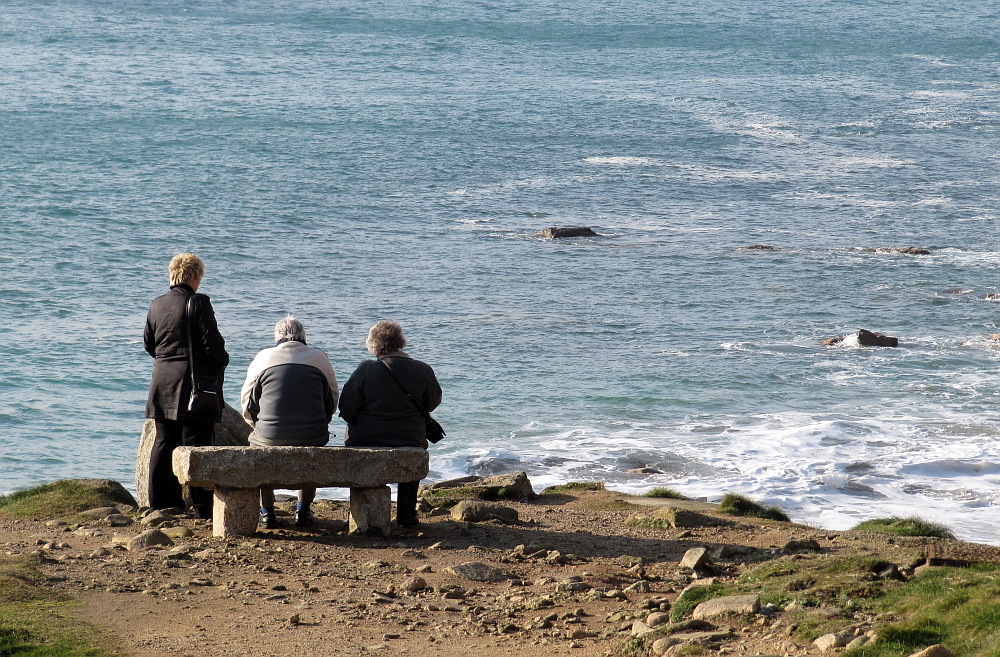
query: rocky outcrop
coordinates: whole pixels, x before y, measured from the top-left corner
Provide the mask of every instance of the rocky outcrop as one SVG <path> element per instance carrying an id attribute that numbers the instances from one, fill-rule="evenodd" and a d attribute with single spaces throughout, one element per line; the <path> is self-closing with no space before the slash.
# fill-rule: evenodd
<path id="1" fill-rule="evenodd" d="M 537 497 L 525 472 L 517 472 L 486 477 L 474 476 L 468 476 L 430 484 L 421 487 L 421 491 L 443 491 L 451 489 L 470 489 L 470 492 L 480 499 L 493 500 L 501 499 L 530 500 Z"/>
<path id="2" fill-rule="evenodd" d="M 224 403 L 221 421 L 215 428 L 213 446 L 249 446 L 248 437 L 252 430 L 240 413 L 230 405 Z M 139 506 L 149 506 L 148 494 L 149 466 L 152 447 L 155 436 L 155 422 L 150 419 L 143 424 L 137 455 L 135 473 L 135 483 Z"/>
<path id="3" fill-rule="evenodd" d="M 737 250 L 744 251 L 777 251 L 781 250 L 777 247 L 761 244 L 755 244 L 747 246 L 741 247 Z"/>
<path id="4" fill-rule="evenodd" d="M 915 255 L 928 255 L 932 252 L 924 248 L 915 246 L 908 246 L 906 247 L 866 247 L 861 249 L 862 251 L 880 254 L 892 254 Z"/>
<path id="5" fill-rule="evenodd" d="M 857 336 L 859 346 L 899 347 L 899 338 L 887 336 L 881 333 L 869 331 L 865 329 L 859 329 Z M 831 346 L 840 345 L 846 340 L 847 336 L 840 336 L 838 337 L 821 340 L 820 344 Z"/>
<path id="6" fill-rule="evenodd" d="M 515 522 L 519 519 L 517 510 L 498 504 L 474 500 L 463 500 L 451 509 L 451 518 L 456 521 L 479 522 L 492 519 L 507 522 Z"/>
<path id="7" fill-rule="evenodd" d="M 549 227 L 538 232 L 536 235 L 543 238 L 550 239 L 597 236 L 598 234 L 589 227 Z"/>

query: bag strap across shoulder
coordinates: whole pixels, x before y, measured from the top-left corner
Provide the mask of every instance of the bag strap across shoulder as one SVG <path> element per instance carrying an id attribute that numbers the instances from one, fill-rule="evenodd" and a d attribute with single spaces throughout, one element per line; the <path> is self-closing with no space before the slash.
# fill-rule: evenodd
<path id="1" fill-rule="evenodd" d="M 431 419 L 428 411 L 423 408 L 415 399 L 406 388 L 397 376 L 391 369 L 386 362 L 379 358 L 378 362 L 382 364 L 391 377 L 397 385 L 404 393 L 406 397 L 417 409 L 424 417 L 426 421 L 430 422 Z"/>
<path id="2" fill-rule="evenodd" d="M 195 374 L 193 352 L 193 342 L 191 324 L 191 307 L 195 294 L 193 293 L 187 297 L 185 304 L 185 320 L 187 332 L 188 351 L 192 385 L 192 389 L 194 389 L 195 383 Z"/>

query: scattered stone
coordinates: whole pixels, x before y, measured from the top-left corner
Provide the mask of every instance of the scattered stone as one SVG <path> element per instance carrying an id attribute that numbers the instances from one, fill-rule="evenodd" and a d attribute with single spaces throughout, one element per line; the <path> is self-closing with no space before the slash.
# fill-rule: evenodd
<path id="1" fill-rule="evenodd" d="M 670 622 L 670 614 L 662 612 L 652 612 L 645 621 L 647 625 L 654 628 L 656 627 Z"/>
<path id="2" fill-rule="evenodd" d="M 628 594 L 643 593 L 648 593 L 650 590 L 650 584 L 648 580 L 643 579 L 636 582 L 624 589 L 624 593 Z"/>
<path id="3" fill-rule="evenodd" d="M 177 520 L 174 515 L 167 513 L 163 510 L 153 510 L 141 520 L 141 524 L 146 526 L 155 527 L 167 522 L 171 522 Z"/>
<path id="4" fill-rule="evenodd" d="M 826 634 L 814 640 L 813 643 L 818 649 L 824 652 L 830 651 L 836 648 L 840 648 L 846 646 L 852 640 L 853 635 L 847 632 L 839 632 Z"/>
<path id="5" fill-rule="evenodd" d="M 427 588 L 427 582 L 421 577 L 412 577 L 404 582 L 402 585 L 403 589 L 409 592 L 416 592 L 421 591 Z"/>
<path id="6" fill-rule="evenodd" d="M 702 570 L 709 566 L 711 562 L 709 558 L 707 549 L 703 548 L 692 548 L 687 551 L 680 562 L 680 568 L 687 568 L 693 570 Z"/>
<path id="7" fill-rule="evenodd" d="M 654 629 L 644 622 L 636 620 L 632 623 L 630 631 L 632 636 L 639 637 L 654 632 Z"/>
<path id="8" fill-rule="evenodd" d="M 480 562 L 467 562 L 446 568 L 444 572 L 460 577 L 474 581 L 491 582 L 501 581 L 507 579 L 507 575 L 499 569 Z"/>
<path id="9" fill-rule="evenodd" d="M 185 526 L 177 526 L 173 527 L 169 527 L 161 530 L 164 534 L 173 539 L 186 538 L 192 537 L 194 533 L 191 529 Z"/>
<path id="10" fill-rule="evenodd" d="M 151 529 L 129 539 L 126 544 L 126 548 L 130 551 L 142 550 L 154 546 L 169 546 L 173 545 L 172 539 L 161 531 L 157 529 Z"/>
<path id="11" fill-rule="evenodd" d="M 300 624 L 301 620 L 300 615 L 297 613 L 291 616 L 288 620 L 289 624 L 293 625 L 297 625 Z"/>
<path id="12" fill-rule="evenodd" d="M 518 520 L 518 512 L 514 509 L 498 504 L 476 500 L 462 500 L 452 508 L 450 516 L 454 521 L 479 522 L 494 519 L 506 522 L 514 522 Z"/>
<path id="13" fill-rule="evenodd" d="M 664 637 L 666 638 L 661 638 L 654 641 L 650 649 L 653 657 L 662 657 L 667 651 L 670 648 L 681 643 L 681 641 L 672 637 Z"/>
<path id="14" fill-rule="evenodd" d="M 760 608 L 760 600 L 759 595 L 753 594 L 729 596 L 712 599 L 699 604 L 692 613 L 693 619 L 705 619 L 729 613 L 739 614 L 756 613 Z"/>
<path id="15" fill-rule="evenodd" d="M 90 519 L 97 519 L 97 520 L 106 518 L 111 515 L 120 514 L 118 507 L 112 506 L 108 506 L 104 507 L 98 507 L 80 512 L 79 515 Z"/>
<path id="16" fill-rule="evenodd" d="M 206 578 L 194 578 L 188 582 L 188 586 L 198 586 L 205 587 L 214 585 L 213 581 Z"/>
<path id="17" fill-rule="evenodd" d="M 583 581 L 563 580 L 557 584 L 556 591 L 569 592 L 584 592 L 590 590 L 591 586 Z"/>
<path id="18" fill-rule="evenodd" d="M 135 522 L 129 517 L 119 513 L 114 513 L 105 517 L 105 521 L 112 527 L 120 527 L 132 525 Z"/>
<path id="19" fill-rule="evenodd" d="M 940 644 L 935 644 L 921 651 L 912 654 L 910 657 L 956 657 L 954 653 Z"/>
<path id="20" fill-rule="evenodd" d="M 859 636 L 854 639 L 847 644 L 846 649 L 851 650 L 862 647 L 869 642 L 869 638 L 865 636 Z"/>
<path id="21" fill-rule="evenodd" d="M 549 227 L 538 232 L 536 235 L 543 238 L 550 239 L 597 236 L 598 234 L 589 227 Z"/>

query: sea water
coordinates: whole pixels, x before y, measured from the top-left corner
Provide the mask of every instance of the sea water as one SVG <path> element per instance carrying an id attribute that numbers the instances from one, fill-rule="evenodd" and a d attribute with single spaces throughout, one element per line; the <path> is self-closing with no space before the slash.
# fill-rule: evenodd
<path id="1" fill-rule="evenodd" d="M 433 365 L 445 390 L 438 416 L 449 437 L 431 448 L 431 480 L 523 470 L 536 487 L 596 479 L 633 494 L 661 485 L 715 501 L 728 491 L 746 495 L 820 528 L 845 529 L 866 518 L 915 515 L 945 524 L 965 539 L 1000 544 L 1000 344 L 989 338 L 996 331 L 1000 138 L 1000 16 L 995 2 L 874 1 L 648 1 L 372 2 L 121 0 L 6 0 L 0 17 L 0 492 L 67 477 L 112 477 L 130 486 L 151 366 L 140 341 L 148 303 L 167 288 L 166 264 L 174 253 L 193 250 L 208 263 L 201 291 L 211 295 L 232 359 L 224 391 L 234 404 L 248 364 L 286 312 L 304 321 L 310 343 L 327 351 L 342 382 L 363 358 L 366 330 L 381 318 L 401 321 L 413 355 Z M 856 333 L 860 327 L 900 338 L 899 348 L 819 345 L 821 339 Z M 535 234 L 548 226 L 592 226 L 598 237 L 546 240 Z M 925 247 L 930 255 L 899 255 L 872 248 Z M 333 420 L 334 444 L 343 438 L 343 421 Z"/>

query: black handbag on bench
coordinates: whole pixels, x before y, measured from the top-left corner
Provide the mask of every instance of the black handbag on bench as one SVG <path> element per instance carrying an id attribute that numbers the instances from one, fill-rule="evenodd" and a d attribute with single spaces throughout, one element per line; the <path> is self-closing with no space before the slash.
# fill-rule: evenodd
<path id="1" fill-rule="evenodd" d="M 407 398 L 417 409 L 424 416 L 426 424 L 426 439 L 432 443 L 437 443 L 444 438 L 446 434 L 443 428 L 414 398 L 404 386 L 397 376 L 392 371 L 387 364 L 379 358 L 379 362 L 383 364 L 393 380 L 405 394 Z"/>

